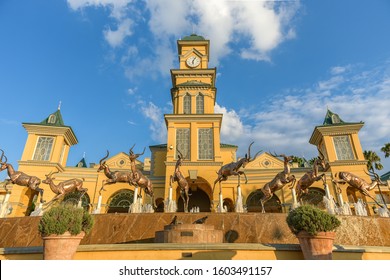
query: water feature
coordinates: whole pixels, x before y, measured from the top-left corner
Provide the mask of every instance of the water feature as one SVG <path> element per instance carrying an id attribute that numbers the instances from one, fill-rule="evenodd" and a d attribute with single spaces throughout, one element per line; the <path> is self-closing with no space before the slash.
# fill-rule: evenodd
<path id="1" fill-rule="evenodd" d="M 243 199 L 240 185 L 238 185 L 237 188 L 237 197 L 235 205 L 235 212 L 238 213 L 245 213 L 246 211 L 246 210 L 243 205 Z"/>

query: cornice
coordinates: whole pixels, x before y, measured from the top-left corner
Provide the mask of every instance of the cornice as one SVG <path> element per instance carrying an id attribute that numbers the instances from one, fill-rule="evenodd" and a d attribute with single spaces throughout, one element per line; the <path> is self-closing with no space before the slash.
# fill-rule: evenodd
<path id="1" fill-rule="evenodd" d="M 313 132 L 309 141 L 309 143 L 314 145 L 318 145 L 320 141 L 323 136 L 331 136 L 344 135 L 349 134 L 358 133 L 360 129 L 364 126 L 364 123 L 355 123 L 351 124 L 330 125 L 322 126 L 316 126 Z"/>
<path id="2" fill-rule="evenodd" d="M 64 136 L 65 140 L 70 146 L 78 143 L 78 141 L 71 127 L 67 126 L 60 127 L 56 126 L 47 126 L 38 124 L 34 124 L 24 123 L 22 124 L 29 134 L 30 133 L 39 135 L 56 136 Z"/>
<path id="3" fill-rule="evenodd" d="M 43 161 L 31 160 L 23 161 L 19 160 L 18 163 L 19 167 L 23 165 L 23 166 L 27 166 L 40 167 L 38 166 L 45 167 L 54 167 L 58 169 L 59 171 L 64 172 L 65 170 L 65 169 L 61 164 L 48 161 Z"/>
<path id="4" fill-rule="evenodd" d="M 223 114 L 165 114 L 164 117 L 167 126 L 168 128 L 168 123 L 173 121 L 176 123 L 187 123 L 191 122 L 206 123 L 218 121 L 216 122 L 221 123 L 222 121 Z"/>

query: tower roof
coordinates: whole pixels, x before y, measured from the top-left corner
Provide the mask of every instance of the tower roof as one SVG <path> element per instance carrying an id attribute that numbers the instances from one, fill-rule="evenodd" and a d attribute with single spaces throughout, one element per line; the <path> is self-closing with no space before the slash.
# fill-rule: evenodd
<path id="1" fill-rule="evenodd" d="M 41 122 L 39 123 L 44 125 L 59 126 L 65 126 L 63 120 L 60 110 L 58 109 L 57 111 L 51 114 L 45 119 Z"/>
<path id="2" fill-rule="evenodd" d="M 193 33 L 194 34 L 192 34 L 188 36 L 186 36 L 180 40 L 191 41 L 202 41 L 206 39 L 204 37 Z"/>
<path id="3" fill-rule="evenodd" d="M 72 127 L 65 125 L 59 108 L 42 121 L 38 123 L 22 123 L 23 126 L 29 131 L 36 133 L 42 133 L 46 135 L 49 135 L 53 133 L 58 134 L 64 134 L 67 141 L 71 146 L 78 143 L 77 137 L 74 133 Z"/>
<path id="4" fill-rule="evenodd" d="M 334 113 L 328 109 L 327 108 L 327 112 L 325 118 L 323 122 L 323 125 L 327 125 L 340 124 L 345 123 L 339 116 L 339 115 Z"/>

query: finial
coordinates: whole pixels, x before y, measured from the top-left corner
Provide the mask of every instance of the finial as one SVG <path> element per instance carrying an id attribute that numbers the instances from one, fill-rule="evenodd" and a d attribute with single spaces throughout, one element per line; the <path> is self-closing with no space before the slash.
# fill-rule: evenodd
<path id="1" fill-rule="evenodd" d="M 83 156 L 84 160 L 85 159 L 86 153 L 84 151 Z"/>
<path id="2" fill-rule="evenodd" d="M 59 101 L 58 110 L 60 110 L 61 106 L 61 101 Z"/>

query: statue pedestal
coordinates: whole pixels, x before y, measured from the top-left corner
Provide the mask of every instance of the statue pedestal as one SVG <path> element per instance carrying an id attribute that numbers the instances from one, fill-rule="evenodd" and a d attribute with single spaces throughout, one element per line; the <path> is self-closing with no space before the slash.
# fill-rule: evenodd
<path id="1" fill-rule="evenodd" d="M 157 231 L 155 234 L 155 243 L 212 243 L 223 243 L 223 231 L 214 229 L 214 225 L 194 224 L 178 224 L 176 225 L 170 225 L 164 226 L 164 231 Z"/>

